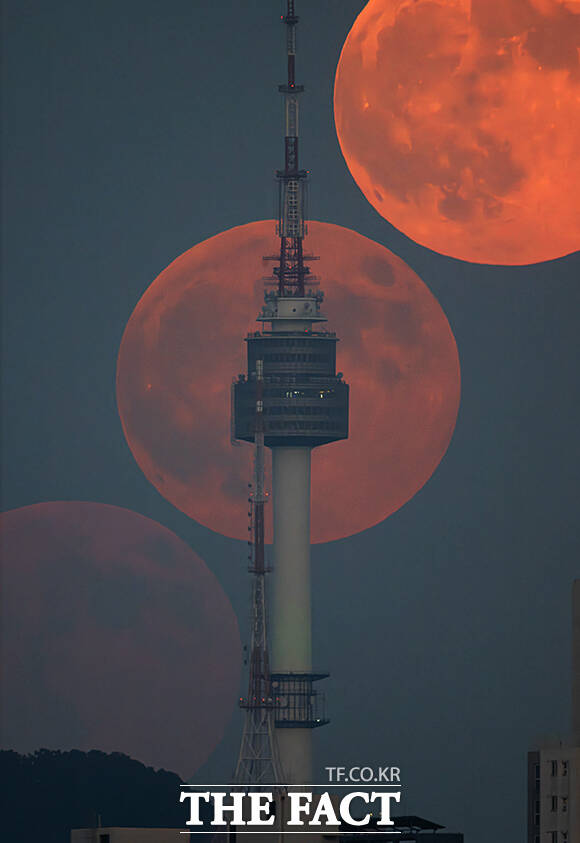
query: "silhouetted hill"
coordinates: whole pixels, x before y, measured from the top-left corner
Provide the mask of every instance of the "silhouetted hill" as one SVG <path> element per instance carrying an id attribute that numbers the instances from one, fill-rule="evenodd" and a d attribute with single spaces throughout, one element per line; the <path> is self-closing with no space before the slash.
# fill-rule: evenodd
<path id="1" fill-rule="evenodd" d="M 179 801 L 181 779 L 176 774 L 162 770 L 156 770 L 120 753 L 87 752 L 75 751 L 64 752 L 41 749 L 30 755 L 23 756 L 13 751 L 0 751 L 0 786 L 3 799 L 2 828 L 4 839 L 13 843 L 30 843 L 41 840 L 45 843 L 69 843 L 71 828 L 94 827 L 100 814 L 102 826 L 185 827 L 186 809 Z"/>

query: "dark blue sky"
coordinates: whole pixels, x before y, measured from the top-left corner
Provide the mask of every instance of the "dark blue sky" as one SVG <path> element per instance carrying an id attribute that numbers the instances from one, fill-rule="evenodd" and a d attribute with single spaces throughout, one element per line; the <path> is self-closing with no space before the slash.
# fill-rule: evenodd
<path id="1" fill-rule="evenodd" d="M 307 85 L 302 122 L 304 164 L 312 171 L 311 217 L 350 227 L 392 249 L 418 272 L 444 308 L 458 342 L 464 390 L 456 432 L 445 459 L 425 488 L 399 512 L 370 531 L 314 550 L 316 662 L 333 673 L 326 686 L 332 724 L 318 733 L 319 765 L 394 763 L 404 768 L 406 809 L 465 832 L 470 843 L 483 843 L 489 828 L 501 828 L 506 839 L 524 841 L 526 750 L 539 735 L 567 731 L 569 716 L 569 599 L 572 577 L 578 576 L 579 362 L 578 323 L 580 253 L 547 264 L 516 268 L 477 266 L 442 257 L 409 241 L 374 212 L 349 176 L 336 142 L 331 105 L 334 72 L 343 40 L 363 3 L 352 0 L 301 0 L 298 79 Z M 122 505 L 162 522 L 191 544 L 218 576 L 244 624 L 246 616 L 245 546 L 211 532 L 174 509 L 146 482 L 124 442 L 114 397 L 116 355 L 124 326 L 143 291 L 167 264 L 194 244 L 229 227 L 273 215 L 273 170 L 282 163 L 281 108 L 276 88 L 285 75 L 278 3 L 259 0 L 245 3 L 136 0 L 89 2 L 4 0 L 3 126 L 2 503 L 4 510 L 46 500 L 83 499 Z M 204 775 L 227 776 L 235 760 L 240 727 L 237 715 Z"/>

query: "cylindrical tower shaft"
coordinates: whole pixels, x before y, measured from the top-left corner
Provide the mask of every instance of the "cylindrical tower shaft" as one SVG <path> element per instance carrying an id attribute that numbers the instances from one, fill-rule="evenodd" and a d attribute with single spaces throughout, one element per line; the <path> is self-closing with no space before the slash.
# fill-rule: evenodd
<path id="1" fill-rule="evenodd" d="M 312 668 L 310 570 L 310 477 L 311 449 L 307 447 L 273 447 L 272 452 L 272 479 L 274 552 L 272 638 L 272 671 L 309 672 Z"/>
<path id="2" fill-rule="evenodd" d="M 310 568 L 310 483 L 311 451 L 310 447 L 274 447 L 272 451 L 272 474 L 274 553 L 272 636 L 272 665 L 274 673 L 287 674 L 309 674 L 312 667 Z M 278 746 L 282 765 L 289 783 L 307 784 L 312 782 L 312 727 L 277 729 Z"/>

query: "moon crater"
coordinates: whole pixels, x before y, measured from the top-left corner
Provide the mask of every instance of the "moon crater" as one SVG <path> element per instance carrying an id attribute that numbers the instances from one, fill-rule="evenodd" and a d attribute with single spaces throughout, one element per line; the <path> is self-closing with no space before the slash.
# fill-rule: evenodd
<path id="1" fill-rule="evenodd" d="M 503 264 L 526 264 L 561 257 L 580 248 L 580 159 L 580 3 L 573 0 L 370 0 L 355 22 L 345 42 L 336 73 L 334 101 L 336 126 L 342 151 L 354 180 L 377 211 L 408 236 L 435 251 L 468 261 Z"/>

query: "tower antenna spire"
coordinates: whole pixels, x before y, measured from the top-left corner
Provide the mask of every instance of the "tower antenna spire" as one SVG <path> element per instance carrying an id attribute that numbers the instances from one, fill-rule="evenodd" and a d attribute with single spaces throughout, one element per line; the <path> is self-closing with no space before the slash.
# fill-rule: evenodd
<path id="1" fill-rule="evenodd" d="M 303 239 L 307 231 L 305 220 L 306 216 L 307 184 L 308 172 L 299 168 L 299 98 L 305 87 L 296 84 L 296 30 L 299 19 L 295 12 L 295 0 L 287 0 L 286 13 L 282 18 L 286 31 L 287 67 L 287 83 L 278 88 L 284 99 L 284 142 L 285 154 L 284 169 L 277 171 L 278 187 L 278 210 L 277 233 L 280 238 L 280 251 L 278 264 L 273 271 L 277 284 L 279 297 L 296 296 L 301 297 L 305 295 L 305 283 L 310 275 L 309 268 L 304 265 Z"/>

